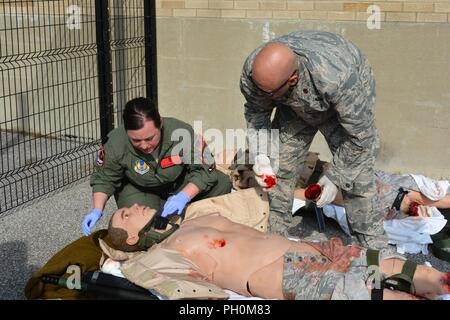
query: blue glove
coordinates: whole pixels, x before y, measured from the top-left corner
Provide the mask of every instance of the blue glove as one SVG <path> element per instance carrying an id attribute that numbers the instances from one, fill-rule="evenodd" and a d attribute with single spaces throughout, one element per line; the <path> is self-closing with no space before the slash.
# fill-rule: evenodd
<path id="1" fill-rule="evenodd" d="M 180 215 L 187 204 L 189 203 L 190 199 L 188 195 L 184 192 L 182 191 L 177 194 L 169 198 L 165 204 L 164 207 L 163 211 L 161 215 L 162 217 L 166 217 L 171 214 L 176 213 Z"/>
<path id="2" fill-rule="evenodd" d="M 86 236 L 90 235 L 91 231 L 91 230 L 95 225 L 102 215 L 102 211 L 97 208 L 93 208 L 89 213 L 84 216 L 82 223 L 82 228 L 85 235 Z"/>

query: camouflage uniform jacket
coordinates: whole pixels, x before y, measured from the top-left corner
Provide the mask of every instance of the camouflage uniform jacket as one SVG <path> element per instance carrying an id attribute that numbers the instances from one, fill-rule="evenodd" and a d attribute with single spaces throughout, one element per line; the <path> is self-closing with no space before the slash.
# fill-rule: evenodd
<path id="1" fill-rule="evenodd" d="M 287 97 L 276 100 L 266 96 L 253 84 L 250 78 L 254 58 L 264 45 L 254 50 L 245 61 L 240 81 L 241 91 L 246 99 L 245 108 L 245 117 L 249 129 L 263 129 L 278 128 L 280 132 L 280 155 L 289 150 L 283 150 L 283 143 L 293 136 L 304 132 L 305 127 L 318 128 L 328 121 L 338 121 L 349 135 L 334 153 L 330 168 L 326 174 L 331 181 L 345 190 L 351 190 L 354 181 L 369 159 L 364 159 L 362 151 L 376 144 L 378 137 L 374 122 L 375 84 L 371 68 L 367 60 L 356 46 L 339 35 L 321 31 L 297 31 L 272 40 L 286 44 L 298 57 L 299 67 L 298 72 L 299 80 L 296 86 L 292 88 Z M 271 114 L 276 109 L 274 123 L 270 122 Z M 250 141 L 256 137 L 249 134 Z"/>

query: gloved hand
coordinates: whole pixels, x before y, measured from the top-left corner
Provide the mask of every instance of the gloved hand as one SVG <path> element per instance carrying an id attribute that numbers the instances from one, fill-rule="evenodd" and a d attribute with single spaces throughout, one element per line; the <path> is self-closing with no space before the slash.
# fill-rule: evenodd
<path id="1" fill-rule="evenodd" d="M 102 211 L 101 210 L 97 208 L 93 208 L 89 213 L 84 216 L 82 223 L 82 229 L 85 235 L 86 236 L 90 235 L 92 229 L 95 225 L 102 215 Z"/>
<path id="2" fill-rule="evenodd" d="M 180 215 L 187 204 L 191 200 L 190 198 L 185 192 L 181 191 L 175 195 L 168 198 L 168 199 L 164 206 L 163 211 L 161 215 L 162 217 L 166 217 L 176 212 L 176 213 Z"/>
<path id="3" fill-rule="evenodd" d="M 318 184 L 321 186 L 322 190 L 321 194 L 319 198 L 316 203 L 317 207 L 321 208 L 328 204 L 330 204 L 336 197 L 338 190 L 337 186 L 324 175 L 319 179 Z"/>
<path id="4" fill-rule="evenodd" d="M 267 191 L 275 186 L 277 182 L 277 178 L 272 168 L 270 163 L 270 159 L 265 155 L 262 154 L 255 157 L 255 163 L 253 166 L 253 170 L 255 174 L 255 178 L 258 184 L 263 187 L 264 191 Z"/>

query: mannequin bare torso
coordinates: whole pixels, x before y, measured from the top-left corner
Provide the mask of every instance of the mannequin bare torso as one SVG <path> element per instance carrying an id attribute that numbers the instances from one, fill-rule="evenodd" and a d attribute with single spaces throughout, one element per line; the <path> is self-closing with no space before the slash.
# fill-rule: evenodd
<path id="1" fill-rule="evenodd" d="M 180 229 L 164 242 L 164 246 L 178 251 L 199 267 L 199 271 L 205 279 L 214 283 L 221 287 L 234 291 L 242 295 L 254 295 L 269 298 L 283 299 L 282 288 L 283 256 L 287 250 L 292 251 L 309 252 L 315 254 L 321 253 L 309 245 L 292 241 L 277 235 L 263 233 L 249 227 L 235 223 L 217 214 L 207 216 L 186 221 L 181 225 Z"/>

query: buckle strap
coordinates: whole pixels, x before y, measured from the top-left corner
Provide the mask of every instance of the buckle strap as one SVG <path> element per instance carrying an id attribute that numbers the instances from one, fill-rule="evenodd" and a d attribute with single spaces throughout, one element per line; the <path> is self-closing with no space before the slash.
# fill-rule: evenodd
<path id="1" fill-rule="evenodd" d="M 369 249 L 367 249 L 366 253 L 368 269 L 371 266 L 379 266 L 379 250 Z M 372 288 L 371 291 L 371 300 L 383 300 L 384 286 L 382 281 L 381 283 L 381 288 Z"/>
<path id="2" fill-rule="evenodd" d="M 413 282 L 413 278 L 417 267 L 416 263 L 409 260 L 406 260 L 403 266 L 401 274 L 396 274 L 384 280 L 384 286 L 392 290 L 396 290 L 406 292 L 411 294 L 415 294 L 415 288 Z"/>
<path id="3" fill-rule="evenodd" d="M 367 264 L 369 268 L 372 265 L 379 266 L 379 250 L 369 249 L 367 249 L 366 253 L 367 259 Z"/>
<path id="4" fill-rule="evenodd" d="M 386 288 L 393 290 L 396 290 L 414 294 L 415 290 L 413 282 L 413 278 L 417 267 L 417 264 L 409 260 L 405 260 L 401 273 L 391 276 L 381 281 L 381 288 L 376 288 L 372 289 L 371 294 L 372 300 L 381 300 L 383 297 L 383 289 Z M 366 253 L 367 259 L 367 263 L 368 267 L 373 266 L 379 266 L 379 250 L 367 249 Z"/>
<path id="5" fill-rule="evenodd" d="M 416 263 L 411 261 L 412 260 L 406 260 L 403 266 L 402 270 L 402 274 L 403 274 L 409 277 L 411 280 L 412 282 L 417 266 L 417 264 Z"/>

